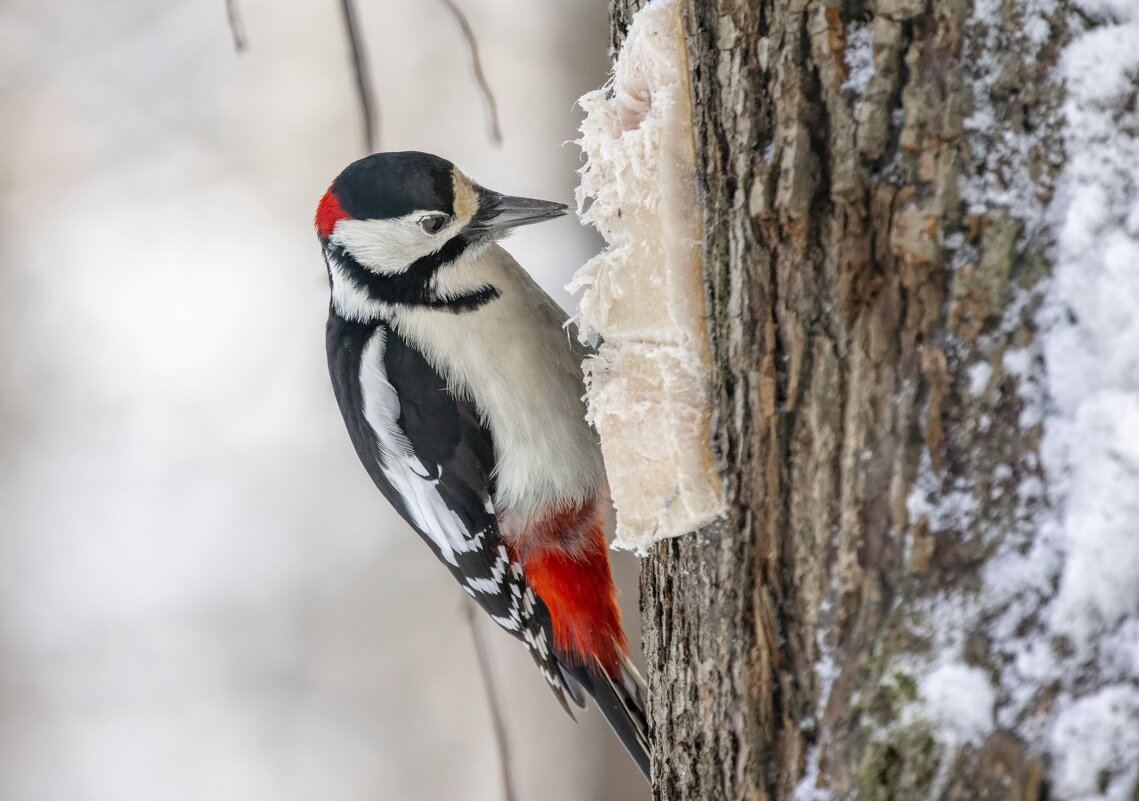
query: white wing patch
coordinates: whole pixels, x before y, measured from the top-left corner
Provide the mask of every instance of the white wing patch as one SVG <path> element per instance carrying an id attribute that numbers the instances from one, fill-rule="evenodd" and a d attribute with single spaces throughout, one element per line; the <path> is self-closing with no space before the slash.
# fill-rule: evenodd
<path id="1" fill-rule="evenodd" d="M 359 378 L 366 420 L 376 436 L 380 452 L 380 466 L 386 478 L 403 499 L 416 526 L 431 539 L 447 562 L 457 567 L 456 553 L 474 551 L 482 546 L 484 531 L 471 533 L 453 510 L 447 506 L 437 489 L 442 473 L 438 465 L 434 471 L 427 470 L 399 426 L 400 406 L 398 395 L 388 380 L 383 366 L 387 332 L 383 326 L 378 326 L 362 352 Z M 475 579 L 473 589 L 480 589 L 476 582 L 492 579 Z M 504 573 L 505 565 L 500 572 L 496 563 L 495 572 Z"/>

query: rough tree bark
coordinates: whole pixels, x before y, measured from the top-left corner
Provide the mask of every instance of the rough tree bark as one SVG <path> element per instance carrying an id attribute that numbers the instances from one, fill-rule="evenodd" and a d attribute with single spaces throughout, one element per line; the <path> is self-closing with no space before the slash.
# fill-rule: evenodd
<path id="1" fill-rule="evenodd" d="M 1012 732 L 997 730 L 981 744 L 944 751 L 922 726 L 894 727 L 892 736 L 868 734 L 895 723 L 915 690 L 911 679 L 896 670 L 900 658 L 928 648 L 922 600 L 975 592 L 977 571 L 993 550 L 981 527 L 999 522 L 1010 534 L 1025 527 L 1024 497 L 996 491 L 1035 472 L 1039 429 L 1022 430 L 1016 383 L 1002 368 L 1002 354 L 1032 339 L 1031 303 L 1011 304 L 1048 272 L 1041 246 L 1000 206 L 969 214 L 961 184 L 984 171 L 989 182 L 1014 181 L 965 129 L 977 102 L 976 49 L 999 42 L 1001 71 L 985 89 L 994 131 L 1033 131 L 1038 150 L 1027 153 L 1028 181 L 1045 197 L 1056 167 L 1048 154 L 1060 94 L 1048 75 L 1067 33 L 1058 14 L 1046 43 L 1035 49 L 1017 36 L 1018 3 L 997 4 L 997 19 L 980 20 L 970 0 L 687 0 L 687 32 L 706 236 L 704 256 L 716 363 L 717 443 L 733 506 L 730 518 L 704 531 L 658 544 L 643 565 L 642 602 L 654 738 L 655 799 L 789 799 L 813 764 L 832 797 L 867 799 L 1036 799 L 1046 797 L 1041 763 Z M 907 505 L 923 470 L 936 489 L 964 491 L 975 505 L 968 526 L 930 520 Z M 861 30 L 872 42 L 873 76 L 852 92 L 846 54 L 852 32 Z M 611 0 L 613 44 L 618 48 L 640 0 Z M 984 636 L 966 648 L 969 664 L 994 670 Z M 992 369 L 980 383 L 967 368 L 979 363 Z"/>

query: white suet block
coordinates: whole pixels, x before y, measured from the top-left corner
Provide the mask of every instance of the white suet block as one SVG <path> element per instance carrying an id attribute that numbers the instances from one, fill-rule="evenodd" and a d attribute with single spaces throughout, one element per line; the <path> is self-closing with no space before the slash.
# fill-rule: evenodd
<path id="1" fill-rule="evenodd" d="M 599 433 L 617 516 L 616 546 L 644 551 L 655 540 L 691 532 L 724 513 L 723 483 L 715 465 L 711 443 L 710 350 L 701 252 L 702 222 L 696 195 L 696 171 L 682 6 L 677 0 L 656 0 L 635 15 L 608 86 L 584 95 L 579 102 L 586 113 L 580 144 L 587 158 L 577 196 L 579 216 L 601 232 L 609 246 L 580 269 L 567 289 L 583 291 L 578 319 L 583 337 L 596 332 L 602 343 L 596 356 L 585 362 L 589 416 Z"/>

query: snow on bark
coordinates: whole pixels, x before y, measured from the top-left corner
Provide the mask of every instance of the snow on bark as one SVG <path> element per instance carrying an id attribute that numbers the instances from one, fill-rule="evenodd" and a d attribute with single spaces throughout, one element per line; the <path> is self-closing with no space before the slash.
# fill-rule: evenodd
<path id="1" fill-rule="evenodd" d="M 695 194 L 695 161 L 681 2 L 656 0 L 637 13 L 616 63 L 611 85 L 583 96 L 579 103 L 586 112 L 580 144 L 587 158 L 578 192 L 579 216 L 602 232 L 609 247 L 582 267 L 567 289 L 583 289 L 579 321 L 583 337 L 597 334 L 602 344 L 586 363 L 588 416 L 599 431 L 617 517 L 616 546 L 644 551 L 654 540 L 693 531 L 724 512 L 723 490 L 711 447 L 712 412 L 709 397 L 710 356 L 701 257 L 702 226 Z"/>
<path id="2" fill-rule="evenodd" d="M 1139 11 L 1134 2 L 1076 3 L 1096 18 L 1108 13 L 1116 20 L 1079 34 L 1065 50 L 1059 68 L 1069 93 L 1064 107 L 1066 162 L 1048 218 L 1056 234 L 1056 263 L 1040 316 L 1048 398 L 1041 457 L 1057 502 L 1055 544 L 1061 556 L 1058 593 L 1043 611 L 1051 642 L 1065 642 L 1065 648 L 1035 656 L 1063 683 L 1056 716 L 1047 734 L 1056 798 L 1131 799 L 1139 765 L 1139 317 L 1139 108 Z M 1018 655 L 1030 660 L 1042 644 L 1025 637 L 1016 643 Z"/>
<path id="3" fill-rule="evenodd" d="M 983 157 L 982 177 L 962 189 L 975 214 L 1003 208 L 1024 224 L 1022 237 L 1047 241 L 1054 271 L 1036 295 L 1038 336 L 1032 346 L 1004 353 L 1003 371 L 1017 378 L 1027 406 L 1020 419 L 1022 430 L 1043 423 L 1040 457 L 1047 487 L 1031 476 L 1017 490 L 1028 521 L 1028 534 L 1011 524 L 989 533 L 998 550 L 983 569 L 983 589 L 977 599 L 948 598 L 927 610 L 929 631 L 938 645 L 918 681 L 922 693 L 912 713 L 935 725 L 935 736 L 944 743 L 978 742 L 997 726 L 1012 731 L 1048 758 L 1051 796 L 1058 801 L 1126 801 L 1136 792 L 1139 763 L 1139 314 L 1139 9 L 1131 0 L 1076 2 L 1083 15 L 1071 23 L 1079 28 L 1061 55 L 1055 75 L 1066 87 L 1061 134 L 1065 160 L 1050 200 L 1042 203 L 1027 166 L 1032 137 L 997 131 L 997 142 Z M 911 520 L 924 515 L 935 526 L 968 528 L 975 510 L 970 488 L 939 494 L 926 463 L 908 504 Z M 980 137 L 994 137 L 995 120 L 985 103 L 1000 71 L 999 42 L 986 42 L 978 61 L 977 108 L 969 123 Z M 1039 44 L 1053 34 L 1050 24 L 1064 9 L 1044 1 L 1027 2 L 1019 35 Z M 979 630 L 989 637 L 1000 668 L 987 675 L 961 662 L 966 637 Z M 977 0 L 974 13 L 981 24 L 1000 30 L 1001 0 Z M 975 389 L 989 382 L 988 365 L 976 365 L 969 378 Z M 1006 319 L 1035 299 L 1025 297 Z"/>
<path id="4" fill-rule="evenodd" d="M 984 671 L 979 668 L 955 662 L 940 665 L 922 676 L 919 688 L 925 718 L 936 725 L 939 738 L 948 745 L 968 744 L 980 745 L 992 730 L 995 699 L 995 691 Z"/>
<path id="5" fill-rule="evenodd" d="M 842 91 L 851 93 L 853 97 L 860 98 L 865 91 L 874 73 L 872 45 L 873 26 L 865 21 L 849 23 L 846 32 L 846 44 L 844 54 L 844 61 L 849 75 L 842 85 Z"/>

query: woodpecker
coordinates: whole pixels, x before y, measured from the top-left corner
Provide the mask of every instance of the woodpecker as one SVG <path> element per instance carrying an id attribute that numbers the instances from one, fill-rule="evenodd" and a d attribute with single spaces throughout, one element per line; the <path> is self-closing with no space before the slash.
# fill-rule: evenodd
<path id="1" fill-rule="evenodd" d="M 320 200 L 314 221 L 330 280 L 331 300 L 326 335 L 328 363 L 335 396 L 357 455 L 384 497 L 423 539 L 463 588 L 501 627 L 523 642 L 564 709 L 591 696 L 646 778 L 650 775 L 642 680 L 629 660 L 603 537 L 610 500 L 597 436 L 585 419 L 581 363 L 586 354 L 559 307 L 497 242 L 510 230 L 565 215 L 564 204 L 499 194 L 478 185 L 446 159 L 420 152 L 388 152 L 364 157 L 341 172 Z"/>

